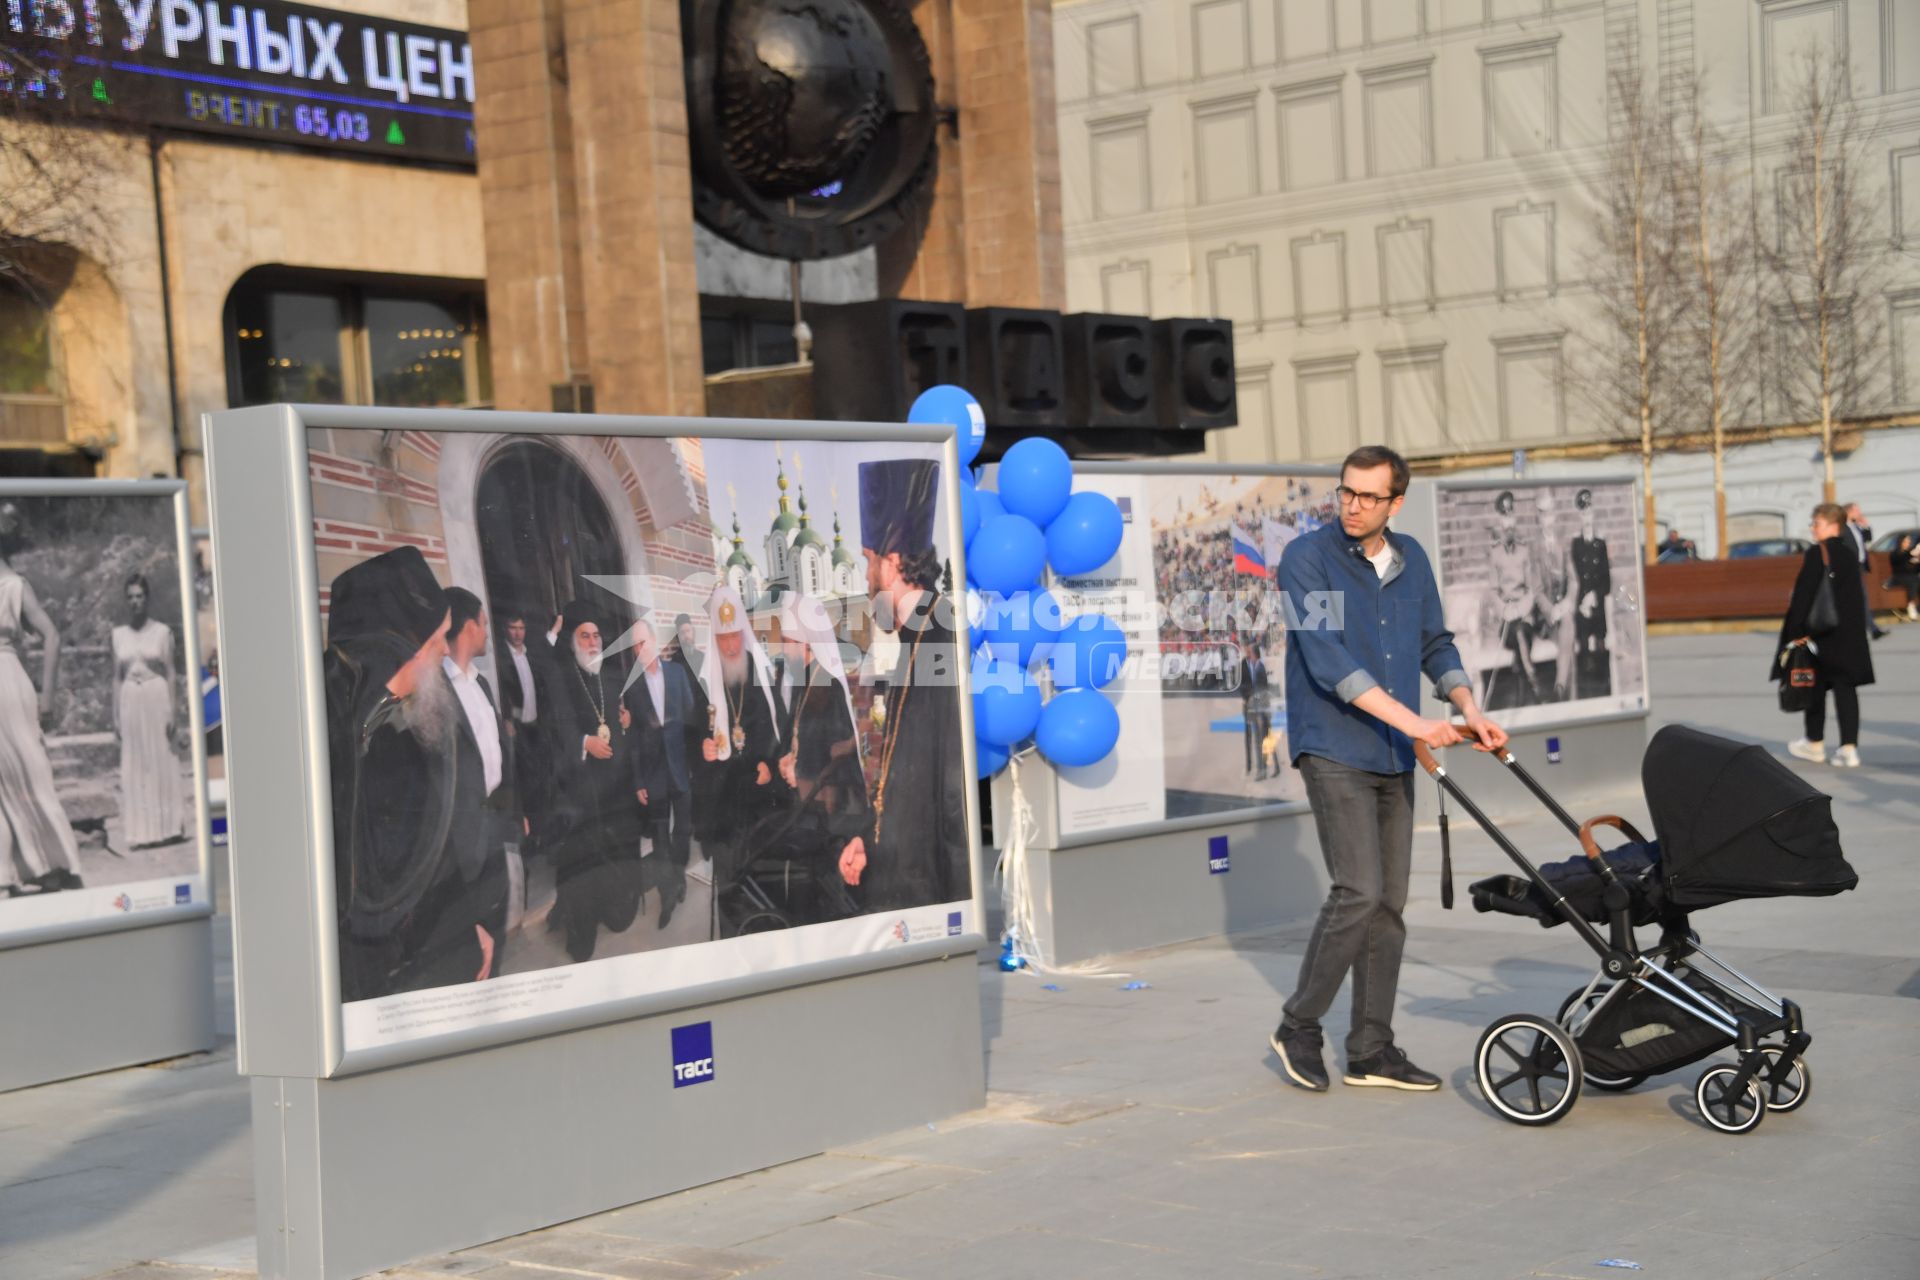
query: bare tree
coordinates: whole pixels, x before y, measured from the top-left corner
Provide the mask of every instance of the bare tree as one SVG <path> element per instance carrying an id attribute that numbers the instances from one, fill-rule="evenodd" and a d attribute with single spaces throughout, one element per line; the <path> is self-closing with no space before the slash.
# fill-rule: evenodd
<path id="1" fill-rule="evenodd" d="M 99 196 L 107 163 L 106 146 L 85 96 L 88 79 L 73 62 L 64 43 L 13 31 L 0 22 L 0 283 L 11 283 L 39 301 L 49 303 L 63 285 L 72 246 L 99 246 L 105 239 Z"/>
<path id="2" fill-rule="evenodd" d="M 1610 72 L 1611 120 L 1604 170 L 1594 192 L 1593 242 L 1584 266 L 1600 314 L 1594 337 L 1569 373 L 1569 381 L 1616 433 L 1635 442 L 1640 457 L 1644 508 L 1644 551 L 1649 564 L 1657 557 L 1656 515 L 1651 468 L 1658 443 L 1686 420 L 1678 392 L 1682 384 L 1676 374 L 1687 293 L 1678 280 L 1673 191 L 1673 114 L 1670 106 L 1643 81 L 1638 69 L 1628 65 Z"/>
<path id="3" fill-rule="evenodd" d="M 1684 381 L 1681 402 L 1705 424 L 1710 436 L 1715 498 L 1715 545 L 1721 558 L 1727 554 L 1727 510 L 1724 480 L 1726 429 L 1755 411 L 1756 336 L 1751 306 L 1740 306 L 1742 296 L 1751 296 L 1755 267 L 1755 246 L 1746 174 L 1728 141 L 1707 119 L 1702 78 L 1692 70 L 1681 73 L 1669 96 L 1675 108 L 1672 170 L 1677 282 L 1687 299 L 1679 314 Z"/>
<path id="4" fill-rule="evenodd" d="M 1863 408 L 1885 353 L 1883 325 L 1871 304 L 1883 256 L 1874 239 L 1881 225 L 1881 197 L 1870 176 L 1869 123 L 1853 98 L 1850 71 L 1844 56 L 1822 45 L 1804 53 L 1791 97 L 1793 132 L 1772 200 L 1773 237 L 1765 247 L 1776 301 L 1787 324 L 1773 325 L 1771 370 L 1797 419 L 1818 415 L 1826 501 L 1834 501 L 1834 430 L 1836 420 Z"/>

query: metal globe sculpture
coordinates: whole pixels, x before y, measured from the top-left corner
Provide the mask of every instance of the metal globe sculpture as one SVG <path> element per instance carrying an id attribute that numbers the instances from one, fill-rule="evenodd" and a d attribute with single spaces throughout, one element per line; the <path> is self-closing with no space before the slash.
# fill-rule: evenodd
<path id="1" fill-rule="evenodd" d="M 901 0 L 682 0 L 696 213 L 704 225 L 748 250 L 789 259 L 816 259 L 849 253 L 883 238 L 923 210 L 931 195 L 936 160 L 934 88 L 925 44 Z"/>

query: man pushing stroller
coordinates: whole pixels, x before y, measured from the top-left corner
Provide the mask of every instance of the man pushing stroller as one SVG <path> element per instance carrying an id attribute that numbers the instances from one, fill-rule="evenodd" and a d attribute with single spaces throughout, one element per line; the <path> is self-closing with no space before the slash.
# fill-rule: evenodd
<path id="1" fill-rule="evenodd" d="M 1414 740 L 1436 749 L 1472 738 L 1481 750 L 1502 748 L 1509 736 L 1482 714 L 1447 626 L 1431 565 L 1419 544 L 1386 528 L 1403 503 L 1410 476 L 1404 458 L 1384 446 L 1364 446 L 1345 459 L 1336 496 L 1340 519 L 1288 543 L 1277 576 L 1295 618 L 1303 620 L 1286 645 L 1285 677 L 1288 744 L 1305 784 L 1331 884 L 1303 957 L 1297 986 L 1270 1041 L 1291 1081 L 1314 1092 L 1328 1089 L 1320 1022 L 1352 969 L 1354 995 L 1344 1083 L 1424 1091 L 1437 1090 L 1440 1078 L 1415 1066 L 1393 1041 L 1391 1021 L 1405 937 L 1404 910 L 1411 866 Z M 1422 672 L 1465 717 L 1465 733 L 1447 720 L 1423 718 L 1416 710 Z"/>

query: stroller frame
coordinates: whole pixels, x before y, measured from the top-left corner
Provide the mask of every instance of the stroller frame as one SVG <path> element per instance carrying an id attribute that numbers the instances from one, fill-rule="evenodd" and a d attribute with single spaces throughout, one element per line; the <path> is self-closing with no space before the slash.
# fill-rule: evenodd
<path id="1" fill-rule="evenodd" d="M 1600 969 L 1584 988 L 1570 996 L 1555 1019 L 1512 1014 L 1489 1025 L 1476 1052 L 1476 1074 L 1483 1096 L 1501 1117 L 1529 1127 L 1553 1123 L 1572 1110 L 1584 1083 L 1606 1092 L 1632 1089 L 1650 1076 L 1678 1069 L 1728 1047 L 1736 1048 L 1738 1063 L 1709 1065 L 1696 1082 L 1694 1098 L 1704 1121 L 1718 1132 L 1745 1133 L 1756 1127 L 1769 1111 L 1791 1111 L 1807 1100 L 1812 1076 L 1803 1056 L 1811 1041 L 1797 1003 L 1773 994 L 1704 947 L 1682 912 L 1663 913 L 1659 943 L 1642 951 L 1634 935 L 1631 893 L 1599 850 L 1592 828 L 1612 825 L 1634 840 L 1643 839 L 1624 819 L 1607 814 L 1579 824 L 1504 747 L 1491 753 L 1577 838 L 1604 885 L 1603 904 L 1609 917 L 1606 935 L 1581 914 L 1457 784 L 1424 743 L 1414 743 L 1419 764 L 1515 864 L 1600 958 Z M 1636 1073 L 1615 1076 L 1586 1073 L 1578 1039 L 1610 1009 L 1636 992 L 1645 992 L 1719 1033 L 1719 1042 Z M 1495 1050 L 1511 1060 L 1515 1070 L 1495 1079 Z M 1443 850 L 1448 840 L 1444 805 L 1440 820 Z M 1525 1084 L 1525 1095 L 1505 1096 L 1515 1082 Z M 1564 1078 L 1558 1093 L 1540 1084 Z"/>

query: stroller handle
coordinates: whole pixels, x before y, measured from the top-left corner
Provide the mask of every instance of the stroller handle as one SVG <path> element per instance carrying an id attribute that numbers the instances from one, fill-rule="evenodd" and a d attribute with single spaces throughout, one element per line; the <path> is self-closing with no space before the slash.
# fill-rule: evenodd
<path id="1" fill-rule="evenodd" d="M 1436 777 L 1440 776 L 1441 767 L 1430 747 L 1425 742 L 1415 739 L 1413 743 L 1414 751 L 1418 762 L 1428 775 Z"/>
<path id="2" fill-rule="evenodd" d="M 1579 839 L 1586 856 L 1600 866 L 1605 866 L 1602 854 L 1593 835 L 1593 829 L 1597 826 L 1610 826 L 1619 830 L 1631 840 L 1645 844 L 1645 839 L 1638 830 L 1622 817 L 1615 815 L 1597 815 L 1582 823 L 1578 832 Z"/>

